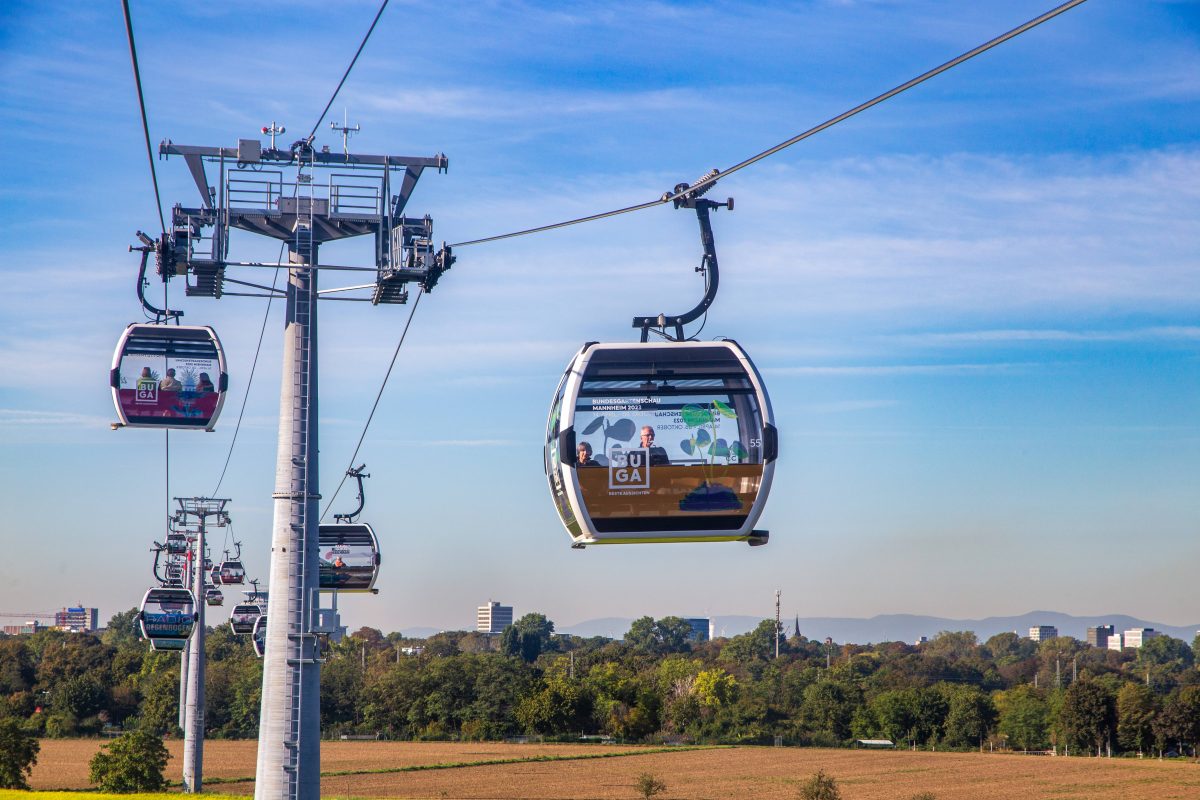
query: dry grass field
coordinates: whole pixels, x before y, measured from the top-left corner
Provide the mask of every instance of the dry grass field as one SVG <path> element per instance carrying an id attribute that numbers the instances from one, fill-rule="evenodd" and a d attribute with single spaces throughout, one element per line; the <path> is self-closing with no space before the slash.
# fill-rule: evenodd
<path id="1" fill-rule="evenodd" d="M 656 748 L 620 746 L 453 743 L 325 742 L 322 747 L 322 772 L 351 771 L 359 774 L 327 776 L 321 783 L 324 798 L 449 798 L 511 800 L 636 799 L 635 781 L 641 772 L 652 772 L 667 783 L 666 800 L 795 800 L 799 784 L 819 768 L 836 777 L 845 800 L 906 800 L 919 792 L 932 792 L 940 800 L 1195 800 L 1200 797 L 1200 764 L 1151 760 L 1066 758 L 990 754 L 771 748 L 735 748 L 658 752 Z M 45 741 L 31 783 L 38 789 L 86 787 L 87 762 L 101 743 L 93 741 Z M 253 775 L 256 742 L 207 742 L 204 773 L 206 778 L 231 778 Z M 469 766 L 473 762 L 553 756 L 588 756 L 603 753 L 629 754 L 610 757 Z M 252 782 L 207 784 L 206 791 L 245 795 L 253 793 Z M 178 780 L 182 743 L 173 742 L 170 775 Z M 399 772 L 403 767 L 461 764 L 450 768 Z"/>

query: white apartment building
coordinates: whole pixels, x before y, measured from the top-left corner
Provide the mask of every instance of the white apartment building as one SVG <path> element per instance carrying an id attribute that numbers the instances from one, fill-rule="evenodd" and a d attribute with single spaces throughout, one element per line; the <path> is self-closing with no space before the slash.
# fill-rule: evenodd
<path id="1" fill-rule="evenodd" d="M 1152 628 L 1135 628 L 1126 630 L 1123 634 L 1123 646 L 1127 648 L 1139 648 L 1146 642 L 1162 634 Z"/>
<path id="2" fill-rule="evenodd" d="M 491 634 L 498 634 L 513 624 L 513 606 L 502 606 L 499 602 L 489 601 L 488 605 L 477 607 L 477 632 Z"/>
<path id="3" fill-rule="evenodd" d="M 1036 643 L 1058 637 L 1058 630 L 1056 626 L 1042 625 L 1044 626 L 1034 626 L 1029 629 L 1029 638 Z"/>
<path id="4" fill-rule="evenodd" d="M 1125 633 L 1114 632 L 1113 634 L 1110 634 L 1107 640 L 1107 646 L 1109 650 L 1120 651 L 1125 647 Z"/>

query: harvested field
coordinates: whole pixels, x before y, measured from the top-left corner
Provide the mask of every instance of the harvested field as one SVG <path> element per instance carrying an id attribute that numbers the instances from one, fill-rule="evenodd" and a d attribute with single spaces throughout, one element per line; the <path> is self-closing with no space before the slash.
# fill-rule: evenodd
<path id="1" fill-rule="evenodd" d="M 1200 796 L 1200 765 L 1175 761 L 1069 758 L 993 754 L 757 748 L 659 751 L 625 746 L 556 745 L 516 745 L 485 743 L 324 742 L 322 771 L 397 770 L 404 767 L 518 758 L 629 753 L 612 757 L 455 767 L 442 769 L 333 776 L 322 779 L 324 797 L 443 798 L 514 800 L 602 799 L 623 800 L 638 796 L 633 786 L 640 772 L 652 772 L 667 783 L 666 800 L 716 800 L 720 799 L 795 800 L 798 784 L 820 768 L 837 779 L 845 800 L 904 800 L 921 791 L 933 792 L 939 800 L 1073 800 L 1192 800 Z M 100 743 L 46 741 L 33 780 L 35 787 L 73 788 L 86 786 L 86 761 Z M 211 778 L 253 774 L 255 742 L 211 742 L 206 745 L 205 776 Z M 245 795 L 253 791 L 251 782 L 207 785 L 209 791 Z M 179 761 L 171 762 L 172 775 L 178 777 Z M 179 754 L 180 743 L 172 743 L 172 752 Z M 68 768 L 67 760 L 80 759 Z"/>

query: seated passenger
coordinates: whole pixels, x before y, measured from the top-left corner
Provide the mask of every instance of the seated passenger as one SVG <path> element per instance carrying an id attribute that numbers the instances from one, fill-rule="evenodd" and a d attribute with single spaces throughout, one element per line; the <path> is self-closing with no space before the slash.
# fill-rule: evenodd
<path id="1" fill-rule="evenodd" d="M 578 456 L 576 466 L 581 467 L 600 466 L 598 462 L 593 458 L 593 450 L 591 445 L 586 442 L 581 442 L 578 447 Z"/>
<path id="2" fill-rule="evenodd" d="M 200 371 L 195 389 L 196 393 L 205 393 L 215 391 L 215 387 L 211 380 L 206 372 L 201 372 Z"/>
<path id="3" fill-rule="evenodd" d="M 654 446 L 655 432 L 652 426 L 643 426 L 641 433 L 641 447 L 648 449 L 649 461 L 650 466 L 670 465 L 670 461 L 665 449 L 660 446 Z"/>
<path id="4" fill-rule="evenodd" d="M 175 378 L 175 369 L 171 368 L 166 370 L 166 375 L 159 383 L 159 389 L 163 391 L 180 391 L 183 385 Z"/>

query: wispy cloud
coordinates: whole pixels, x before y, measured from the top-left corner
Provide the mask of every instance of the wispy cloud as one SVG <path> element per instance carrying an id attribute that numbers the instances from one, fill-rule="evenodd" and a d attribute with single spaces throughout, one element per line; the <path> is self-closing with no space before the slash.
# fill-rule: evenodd
<path id="1" fill-rule="evenodd" d="M 41 409 L 0 409 L 0 427 L 9 428 L 32 426 L 49 426 L 57 428 L 75 428 L 98 429 L 108 427 L 113 419 L 69 412 L 60 412 Z"/>
<path id="2" fill-rule="evenodd" d="M 889 341 L 909 344 L 928 345 L 960 345 L 1042 343 L 1099 343 L 1191 341 L 1200 340 L 1200 326 L 1161 326 L 1123 330 L 1083 330 L 1077 331 L 1057 329 L 1005 329 L 904 334 L 896 334 L 888 337 Z"/>

